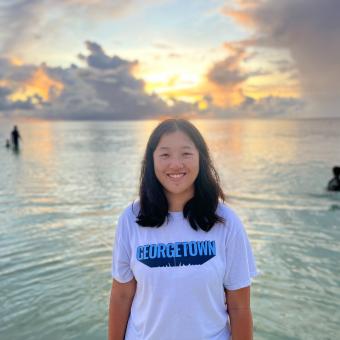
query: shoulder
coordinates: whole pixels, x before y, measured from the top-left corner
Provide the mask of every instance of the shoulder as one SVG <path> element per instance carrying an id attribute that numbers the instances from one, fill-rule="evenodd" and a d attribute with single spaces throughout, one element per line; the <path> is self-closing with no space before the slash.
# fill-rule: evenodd
<path id="1" fill-rule="evenodd" d="M 237 214 L 233 208 L 227 204 L 221 201 L 219 201 L 218 206 L 216 212 L 219 216 L 224 217 L 224 218 L 229 220 L 232 221 L 235 219 L 239 219 L 238 215 Z"/>
<path id="2" fill-rule="evenodd" d="M 217 208 L 216 212 L 217 214 L 225 219 L 225 223 L 224 224 L 227 228 L 229 232 L 236 233 L 237 233 L 244 230 L 244 227 L 240 217 L 239 216 L 236 212 L 235 210 L 225 203 L 220 201 Z"/>
<path id="3" fill-rule="evenodd" d="M 135 199 L 135 200 L 131 202 L 127 205 L 125 207 L 121 213 L 119 217 L 119 219 L 122 219 L 131 221 L 135 221 L 136 217 L 137 218 L 140 208 L 140 203 L 139 199 Z"/>
<path id="4" fill-rule="evenodd" d="M 134 201 L 132 202 L 131 202 L 123 208 L 122 212 L 118 215 L 118 220 L 116 226 L 116 237 L 121 238 L 130 238 L 131 235 L 136 228 L 135 227 L 136 223 L 136 219 L 139 211 L 139 202 Z"/>

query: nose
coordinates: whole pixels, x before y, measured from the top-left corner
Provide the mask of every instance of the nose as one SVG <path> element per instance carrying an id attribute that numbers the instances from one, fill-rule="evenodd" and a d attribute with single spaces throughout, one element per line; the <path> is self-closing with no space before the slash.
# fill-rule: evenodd
<path id="1" fill-rule="evenodd" d="M 182 169 L 184 168 L 184 164 L 182 159 L 180 158 L 182 157 L 172 157 L 170 161 L 169 167 L 171 168 L 169 169 L 174 169 L 179 170 L 177 169 Z"/>

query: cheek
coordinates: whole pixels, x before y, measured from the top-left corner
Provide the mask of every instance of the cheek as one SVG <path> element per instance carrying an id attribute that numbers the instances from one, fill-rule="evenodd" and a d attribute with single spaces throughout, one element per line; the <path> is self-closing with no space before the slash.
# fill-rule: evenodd
<path id="1" fill-rule="evenodd" d="M 198 174 L 199 170 L 199 159 L 198 157 L 194 159 L 192 163 L 192 167 L 193 171 L 194 172 Z"/>
<path id="2" fill-rule="evenodd" d="M 195 171 L 196 177 L 199 173 L 199 165 L 198 161 L 195 168 Z"/>
<path id="3" fill-rule="evenodd" d="M 198 159 L 193 159 L 186 163 L 186 167 L 189 171 L 189 176 L 188 178 L 192 179 L 197 177 L 197 176 L 199 172 L 199 163 Z"/>
<path id="4" fill-rule="evenodd" d="M 154 161 L 154 169 L 156 176 L 157 177 L 161 176 L 163 171 L 164 171 L 165 165 L 164 167 L 164 163 L 158 160 L 159 161 L 155 160 Z"/>

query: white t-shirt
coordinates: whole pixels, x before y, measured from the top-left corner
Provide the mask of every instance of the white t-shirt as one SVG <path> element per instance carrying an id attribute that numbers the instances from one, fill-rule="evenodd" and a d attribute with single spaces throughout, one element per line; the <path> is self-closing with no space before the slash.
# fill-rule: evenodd
<path id="1" fill-rule="evenodd" d="M 182 212 L 171 212 L 169 220 L 160 227 L 141 227 L 135 222 L 139 209 L 139 200 L 127 207 L 119 217 L 113 251 L 112 277 L 119 282 L 126 283 L 134 277 L 137 282 L 137 286 L 126 331 L 125 340 L 227 340 L 230 335 L 228 315 L 226 311 L 224 287 L 229 290 L 234 290 L 249 286 L 252 278 L 257 274 L 255 262 L 249 241 L 242 223 L 234 211 L 223 203 L 219 203 L 216 213 L 225 218 L 226 223 L 216 223 L 208 233 L 202 230 L 195 231 L 184 217 Z"/>

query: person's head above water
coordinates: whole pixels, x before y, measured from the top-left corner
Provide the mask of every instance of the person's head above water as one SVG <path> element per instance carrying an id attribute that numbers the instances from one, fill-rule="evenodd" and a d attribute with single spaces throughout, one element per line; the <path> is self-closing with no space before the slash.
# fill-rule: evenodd
<path id="1" fill-rule="evenodd" d="M 334 167 L 333 168 L 333 173 L 335 177 L 339 177 L 340 175 L 340 167 L 336 166 Z"/>
<path id="2" fill-rule="evenodd" d="M 142 163 L 139 192 L 141 208 L 136 222 L 143 226 L 159 226 L 163 224 L 168 214 L 169 209 L 176 209 L 180 207 L 194 229 L 200 228 L 207 231 L 220 219 L 215 213 L 219 198 L 226 199 L 219 183 L 219 177 L 212 163 L 208 148 L 201 134 L 193 124 L 183 119 L 169 119 L 162 122 L 154 129 L 149 138 Z"/>

